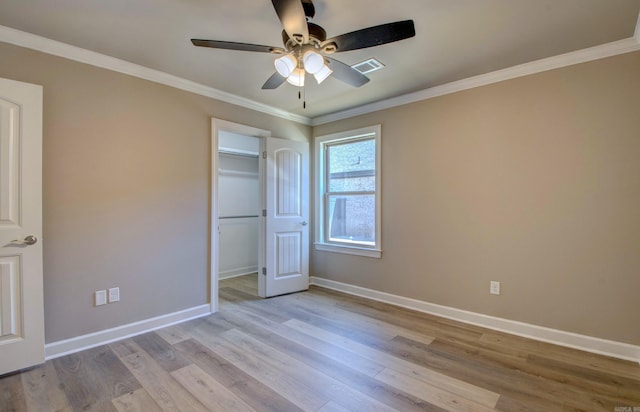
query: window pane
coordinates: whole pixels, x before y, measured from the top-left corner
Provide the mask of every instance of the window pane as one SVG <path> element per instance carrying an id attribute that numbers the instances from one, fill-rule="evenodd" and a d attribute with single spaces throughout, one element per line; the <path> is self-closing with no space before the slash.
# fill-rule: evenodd
<path id="1" fill-rule="evenodd" d="M 375 191 L 375 140 L 371 139 L 351 143 L 334 145 L 328 146 L 327 152 L 328 158 L 328 192 Z"/>
<path id="2" fill-rule="evenodd" d="M 363 244 L 375 245 L 375 195 L 351 195 L 347 196 L 337 195 L 328 196 L 328 207 L 329 241 L 348 242 L 353 242 Z"/>

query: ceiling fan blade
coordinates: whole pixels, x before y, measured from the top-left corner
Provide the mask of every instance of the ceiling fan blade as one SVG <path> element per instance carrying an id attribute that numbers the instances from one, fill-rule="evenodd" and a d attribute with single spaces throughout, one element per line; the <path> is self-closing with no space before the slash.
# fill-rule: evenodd
<path id="1" fill-rule="evenodd" d="M 362 74 L 348 65 L 333 58 L 325 57 L 328 60 L 330 69 L 334 71 L 332 74 L 335 78 L 355 87 L 360 87 L 367 83 L 370 79 L 366 76 Z"/>
<path id="2" fill-rule="evenodd" d="M 198 39 L 191 39 L 191 42 L 196 46 L 214 48 L 232 50 L 256 52 L 274 53 L 278 54 L 286 52 L 283 48 L 270 46 L 259 45 L 244 43 Z"/>
<path id="3" fill-rule="evenodd" d="M 290 38 L 302 43 L 306 43 L 308 41 L 309 37 L 308 29 L 305 15 L 305 11 L 303 6 L 301 0 L 272 0 L 272 3 L 284 29 Z"/>
<path id="4" fill-rule="evenodd" d="M 286 81 L 286 78 L 280 75 L 279 73 L 275 72 L 264 84 L 262 87 L 263 90 L 272 89 L 276 89 Z"/>
<path id="5" fill-rule="evenodd" d="M 384 24 L 363 29 L 344 34 L 328 39 L 321 44 L 324 46 L 334 42 L 336 46 L 336 52 L 340 52 L 366 48 L 393 42 L 409 38 L 415 36 L 415 29 L 413 20 L 400 21 Z"/>

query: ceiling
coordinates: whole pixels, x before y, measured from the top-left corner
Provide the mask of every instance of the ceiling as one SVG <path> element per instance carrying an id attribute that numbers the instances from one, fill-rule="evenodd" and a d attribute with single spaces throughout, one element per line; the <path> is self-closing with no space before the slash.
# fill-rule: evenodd
<path id="1" fill-rule="evenodd" d="M 282 46 L 281 25 L 270 1 L 263 0 L 29 0 L 0 2 L 0 25 L 41 36 L 131 62 L 308 118 L 313 118 L 552 56 L 633 37 L 640 10 L 640 0 L 401 0 L 373 2 L 369 0 L 313 0 L 316 12 L 313 22 L 322 26 L 330 37 L 367 27 L 399 20 L 414 19 L 416 31 L 414 38 L 372 48 L 336 54 L 332 57 L 351 65 L 373 57 L 385 64 L 386 68 L 368 75 L 372 81 L 360 88 L 354 88 L 331 77 L 319 86 L 309 77 L 305 89 L 306 109 L 298 98 L 298 88 L 286 83 L 275 90 L 262 90 L 261 86 L 274 71 L 274 56 L 269 54 L 193 47 L 190 38 L 199 38 Z"/>

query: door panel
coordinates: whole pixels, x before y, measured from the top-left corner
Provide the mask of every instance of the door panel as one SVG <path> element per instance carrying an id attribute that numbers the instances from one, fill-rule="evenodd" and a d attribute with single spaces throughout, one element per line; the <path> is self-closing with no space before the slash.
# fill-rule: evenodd
<path id="1" fill-rule="evenodd" d="M 41 164 L 42 148 L 42 87 L 0 78 L 0 354 L 0 375 L 44 362 L 44 329 L 42 263 L 42 170 Z"/>
<path id="2" fill-rule="evenodd" d="M 18 178 L 20 174 L 19 141 L 20 107 L 16 104 L 6 99 L 0 97 L 0 225 L 4 228 L 18 227 L 20 223 L 19 209 L 20 190 Z"/>
<path id="3" fill-rule="evenodd" d="M 0 342 L 5 342 L 9 340 L 18 339 L 21 337 L 22 323 L 22 319 L 20 299 L 20 274 L 21 272 L 19 256 L 5 256 L 0 258 Z"/>
<path id="4" fill-rule="evenodd" d="M 300 176 L 302 157 L 301 153 L 288 149 L 280 149 L 275 152 L 276 178 L 275 182 L 277 195 L 276 217 L 299 217 L 302 215 L 301 204 L 301 176 Z"/>
<path id="5" fill-rule="evenodd" d="M 296 232 L 286 233 L 276 233 L 276 244 L 277 264 L 274 274 L 275 278 L 282 278 L 288 276 L 296 276 L 302 272 L 301 261 L 302 263 L 302 245 L 301 232 Z"/>
<path id="6" fill-rule="evenodd" d="M 274 296 L 308 289 L 309 277 L 308 271 L 309 259 L 309 156 L 308 143 L 272 138 L 267 138 L 266 143 L 266 235 L 266 296 Z"/>

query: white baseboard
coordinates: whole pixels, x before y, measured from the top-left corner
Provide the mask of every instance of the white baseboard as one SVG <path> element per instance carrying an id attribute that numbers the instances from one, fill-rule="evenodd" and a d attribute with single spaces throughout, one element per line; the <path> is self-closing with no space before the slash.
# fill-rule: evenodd
<path id="1" fill-rule="evenodd" d="M 640 363 L 640 346 L 593 337 L 511 320 L 490 316 L 400 296 L 348 284 L 318 277 L 310 277 L 310 284 L 406 308 L 494 330 L 576 349 Z"/>
<path id="2" fill-rule="evenodd" d="M 258 271 L 258 265 L 254 266 L 251 266 L 238 268 L 230 270 L 220 271 L 218 275 L 218 280 L 227 279 L 257 273 Z"/>
<path id="3" fill-rule="evenodd" d="M 45 345 L 45 359 L 48 360 L 84 350 L 151 331 L 211 314 L 211 304 L 203 305 L 168 314 L 92 333 L 60 341 L 50 343 Z"/>

